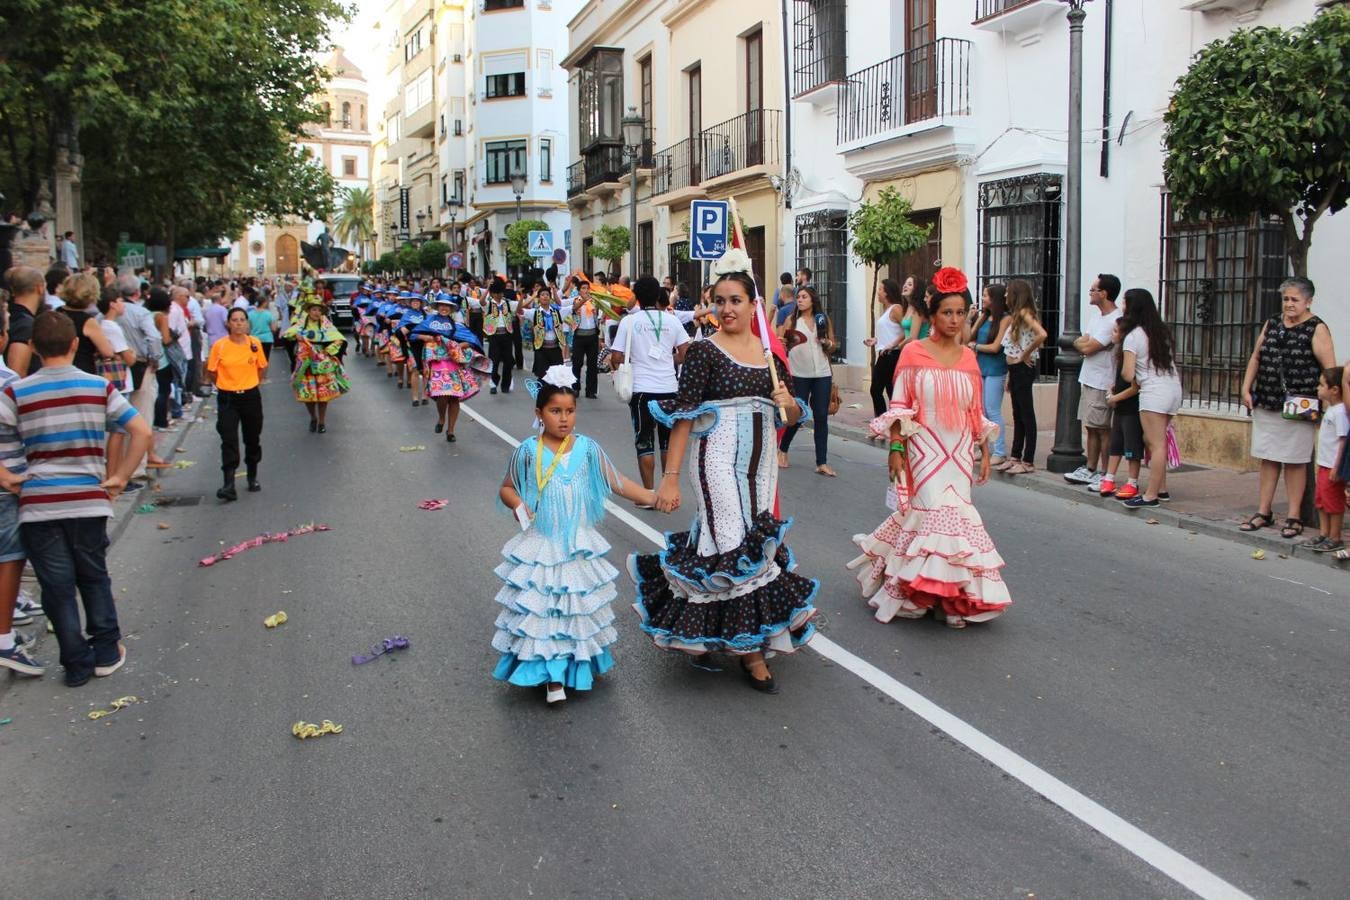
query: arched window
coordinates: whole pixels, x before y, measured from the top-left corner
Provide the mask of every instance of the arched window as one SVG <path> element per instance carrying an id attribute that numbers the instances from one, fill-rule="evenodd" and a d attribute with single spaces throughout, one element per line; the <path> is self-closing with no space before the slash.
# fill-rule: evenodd
<path id="1" fill-rule="evenodd" d="M 341 126 L 345 129 L 349 129 L 352 127 L 351 110 L 351 103 L 343 101 L 342 106 Z"/>

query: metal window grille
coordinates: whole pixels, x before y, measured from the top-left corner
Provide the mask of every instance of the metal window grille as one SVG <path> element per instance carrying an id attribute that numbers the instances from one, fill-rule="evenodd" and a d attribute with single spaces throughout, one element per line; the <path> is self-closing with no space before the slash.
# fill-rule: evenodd
<path id="1" fill-rule="evenodd" d="M 1240 408 L 1242 380 L 1262 322 L 1280 312 L 1280 284 L 1288 273 L 1285 232 L 1277 219 L 1254 216 L 1242 219 L 1206 218 L 1182 220 L 1172 208 L 1169 197 L 1164 193 L 1160 226 L 1160 303 L 1163 315 L 1173 330 L 1176 360 L 1188 405 L 1218 412 L 1235 412 Z"/>
<path id="2" fill-rule="evenodd" d="M 796 217 L 797 249 L 797 266 L 811 268 L 813 282 L 825 310 L 830 317 L 839 346 L 832 361 L 841 363 L 846 361 L 848 316 L 847 301 L 848 262 L 847 245 L 847 210 L 832 209 L 803 214 Z"/>
<path id="3" fill-rule="evenodd" d="M 692 297 L 697 299 L 702 288 L 703 268 L 702 263 L 688 259 L 689 246 L 688 241 L 671 243 L 668 248 L 668 271 L 676 282 L 686 284 Z"/>
<path id="4" fill-rule="evenodd" d="M 794 95 L 803 94 L 823 84 L 844 81 L 846 62 L 845 0 L 794 0 L 794 22 L 793 87 Z"/>
<path id="5" fill-rule="evenodd" d="M 654 275 L 655 270 L 654 259 L 654 231 L 652 222 L 645 222 L 638 225 L 638 264 L 636 272 L 631 273 L 634 278 L 646 275 Z"/>
<path id="6" fill-rule="evenodd" d="M 988 283 L 1022 279 L 1030 283 L 1047 336 L 1040 358 L 1041 377 L 1052 377 L 1060 332 L 1062 280 L 1061 176 L 1042 173 L 981 183 L 978 198 L 978 248 L 979 270 L 977 281 L 980 289 Z"/>

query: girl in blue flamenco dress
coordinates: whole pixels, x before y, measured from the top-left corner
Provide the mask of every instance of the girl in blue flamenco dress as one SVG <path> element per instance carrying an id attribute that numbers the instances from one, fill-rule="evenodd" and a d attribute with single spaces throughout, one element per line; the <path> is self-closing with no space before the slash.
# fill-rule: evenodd
<path id="1" fill-rule="evenodd" d="M 567 365 L 552 366 L 540 381 L 528 382 L 544 430 L 524 441 L 514 453 L 499 492 L 500 503 L 515 515 L 523 530 L 502 547 L 503 562 L 494 571 L 504 584 L 495 598 L 501 608 L 492 645 L 501 655 L 493 677 L 522 687 L 544 686 L 549 705 L 566 699 L 566 687 L 583 692 L 615 664 L 608 647 L 617 639 L 612 608 L 619 571 L 604 558 L 611 548 L 596 528 L 604 515 L 604 504 L 611 492 L 639 504 L 654 504 L 655 492 L 621 476 L 596 441 L 576 433 L 576 377 Z"/>

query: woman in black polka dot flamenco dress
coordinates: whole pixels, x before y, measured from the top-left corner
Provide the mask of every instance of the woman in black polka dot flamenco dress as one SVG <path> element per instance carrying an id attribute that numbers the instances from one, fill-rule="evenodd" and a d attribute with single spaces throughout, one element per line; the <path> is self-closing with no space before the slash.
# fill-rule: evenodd
<path id="1" fill-rule="evenodd" d="M 650 402 L 653 416 L 673 430 L 657 499 L 657 508 L 669 512 L 681 506 L 680 470 L 691 435 L 695 440 L 691 461 L 697 516 L 689 531 L 667 534 L 667 547 L 659 553 L 631 555 L 628 566 L 638 588 L 634 607 L 642 618 L 641 626 L 660 648 L 695 655 L 722 653 L 737 655 L 752 687 L 771 694 L 777 690 L 765 657 L 795 651 L 813 636 L 817 581 L 794 574 L 795 562 L 783 539 L 791 523 L 776 518 L 776 429 L 810 416 L 786 389 L 787 369 L 777 358 L 780 386 L 775 392 L 760 339 L 751 331 L 756 291 L 748 270 L 735 264 L 742 252 L 733 249 L 721 262 L 713 294 L 721 329 L 714 337 L 693 343 L 686 354 L 675 399 Z"/>

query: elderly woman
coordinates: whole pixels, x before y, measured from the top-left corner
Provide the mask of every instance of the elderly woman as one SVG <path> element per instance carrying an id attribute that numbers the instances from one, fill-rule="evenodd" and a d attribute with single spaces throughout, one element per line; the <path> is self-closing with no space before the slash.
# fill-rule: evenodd
<path id="1" fill-rule="evenodd" d="M 1281 314 L 1264 323 L 1244 374 L 1242 402 L 1252 413 L 1251 455 L 1260 460 L 1259 503 L 1257 511 L 1239 529 L 1249 532 L 1274 525 L 1273 501 L 1281 470 L 1284 474 L 1289 511 L 1280 535 L 1291 540 L 1304 532 L 1301 509 L 1317 432 L 1315 422 L 1286 407 L 1286 401 L 1309 397 L 1315 409 L 1319 372 L 1336 364 L 1333 343 L 1328 326 L 1310 311 L 1315 289 L 1310 279 L 1295 276 L 1281 283 Z"/>

